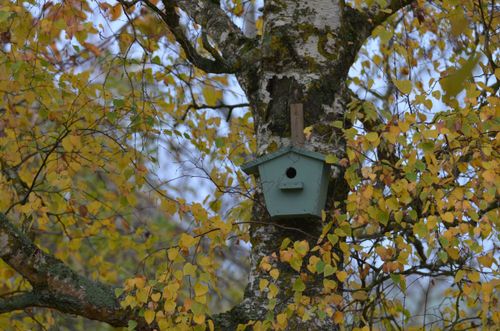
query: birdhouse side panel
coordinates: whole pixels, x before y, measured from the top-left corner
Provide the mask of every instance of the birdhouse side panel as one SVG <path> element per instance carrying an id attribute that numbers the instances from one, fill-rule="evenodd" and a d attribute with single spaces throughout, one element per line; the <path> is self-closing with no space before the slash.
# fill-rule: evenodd
<path id="1" fill-rule="evenodd" d="M 318 212 L 319 216 L 321 216 L 321 211 L 325 209 L 328 190 L 329 182 L 329 167 L 325 164 L 323 164 L 322 168 L 322 172 L 318 185 L 319 190 L 318 193 L 318 198 L 317 202 L 316 209 Z"/>

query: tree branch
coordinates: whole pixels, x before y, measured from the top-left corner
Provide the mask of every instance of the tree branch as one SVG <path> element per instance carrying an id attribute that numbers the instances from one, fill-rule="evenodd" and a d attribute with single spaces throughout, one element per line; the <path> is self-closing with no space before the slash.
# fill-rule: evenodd
<path id="1" fill-rule="evenodd" d="M 363 12 L 367 15 L 370 21 L 374 28 L 382 23 L 395 13 L 401 9 L 411 4 L 416 2 L 416 0 L 390 0 L 388 6 L 381 8 L 377 5 L 373 6 L 369 8 L 364 8 Z"/>
<path id="2" fill-rule="evenodd" d="M 240 67 L 242 58 L 245 55 L 243 49 L 252 49 L 253 39 L 247 38 L 241 30 L 237 27 L 220 7 L 218 1 L 208 0 L 163 0 L 164 5 L 173 4 L 179 7 L 185 12 L 198 24 L 202 26 L 203 30 L 217 45 L 221 51 L 224 58 L 234 67 Z"/>
<path id="3" fill-rule="evenodd" d="M 80 276 L 60 260 L 56 259 L 54 256 L 43 251 L 32 242 L 7 219 L 4 214 L 0 214 L 0 258 L 30 282 L 33 288 L 32 292 L 22 294 L 6 299 L 0 299 L 0 313 L 21 309 L 34 306 L 53 308 L 65 313 L 75 314 L 91 319 L 105 322 L 113 326 L 127 326 L 129 319 L 135 319 L 138 323 L 138 329 L 148 330 L 149 328 L 144 320 L 135 312 L 121 308 L 119 302 L 115 295 L 112 287 Z"/>
<path id="4" fill-rule="evenodd" d="M 17 310 L 23 310 L 30 307 L 39 306 L 40 304 L 40 299 L 39 295 L 34 292 L 29 292 L 21 294 L 12 296 L 5 298 L 0 298 L 0 314 L 9 312 Z"/>
<path id="5" fill-rule="evenodd" d="M 200 55 L 189 39 L 180 23 L 180 18 L 176 11 L 174 6 L 171 1 L 164 1 L 165 10 L 162 10 L 148 0 L 143 0 L 147 7 L 159 15 L 161 19 L 165 22 L 177 41 L 184 51 L 188 60 L 197 67 L 209 73 L 230 73 L 234 70 L 227 64 L 219 60 L 220 59 L 213 60 L 206 58 Z M 119 0 L 121 4 L 125 4 L 124 0 Z"/>
<path id="6" fill-rule="evenodd" d="M 254 49 L 247 46 L 252 40 L 244 36 L 243 32 L 233 23 L 219 5 L 211 1 L 190 1 L 163 0 L 164 9 L 161 9 L 149 0 L 142 0 L 143 3 L 154 12 L 159 15 L 166 24 L 185 53 L 189 61 L 198 68 L 210 73 L 236 73 L 242 66 L 242 48 Z M 198 24 L 202 26 L 203 30 L 203 45 L 214 58 L 214 60 L 204 57 L 198 52 L 186 33 L 180 21 L 180 17 L 176 10 L 176 6 L 184 11 Z M 222 56 L 209 44 L 205 35 L 207 35 L 215 41 L 222 52 Z M 128 7 L 136 2 L 118 0 L 123 6 Z"/>

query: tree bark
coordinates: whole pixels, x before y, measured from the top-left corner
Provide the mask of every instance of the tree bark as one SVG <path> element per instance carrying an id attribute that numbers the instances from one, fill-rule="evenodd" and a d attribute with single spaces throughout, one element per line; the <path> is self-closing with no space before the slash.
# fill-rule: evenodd
<path id="1" fill-rule="evenodd" d="M 257 155 L 261 155 L 291 144 L 290 104 L 303 103 L 305 126 L 313 129 L 303 148 L 326 154 L 333 154 L 340 158 L 345 157 L 345 145 L 341 132 L 330 124 L 335 121 L 344 121 L 345 111 L 350 98 L 346 86 L 347 75 L 359 49 L 371 30 L 365 14 L 342 6 L 342 1 L 322 0 L 301 0 L 283 1 L 266 1 L 264 9 L 264 34 L 262 38 L 262 57 L 257 67 L 237 75 L 252 105 L 257 143 Z M 243 302 L 228 313 L 218 316 L 219 328 L 223 330 L 234 329 L 238 323 L 245 323 L 251 320 L 264 320 L 269 313 L 279 314 L 295 301 L 291 286 L 300 275 L 288 265 L 278 260 L 279 248 L 284 239 L 307 240 L 313 248 L 323 229 L 323 221 L 311 218 L 271 220 L 265 208 L 260 186 L 254 200 L 253 221 L 270 223 L 267 225 L 251 225 L 251 240 L 252 244 L 250 277 Z M 348 192 L 348 187 L 341 172 L 333 166 L 330 175 L 326 210 L 332 211 L 335 201 L 340 203 L 336 208 L 342 208 Z M 288 320 L 288 330 L 335 330 L 335 326 L 331 318 L 321 319 L 314 313 L 311 319 L 304 321 L 299 317 Z M 323 289 L 322 278 L 308 279 L 306 295 L 311 298 L 311 305 L 321 296 Z M 279 290 L 276 302 L 268 299 L 268 292 L 259 290 L 259 283 L 263 278 L 277 286 Z M 272 267 L 281 271 L 277 281 L 259 267 L 263 257 L 268 257 Z M 274 226 L 276 222 L 302 231 L 287 230 Z M 311 234 L 306 237 L 303 232 Z"/>
<path id="2" fill-rule="evenodd" d="M 264 35 L 258 40 L 245 37 L 224 13 L 215 0 L 163 0 L 164 8 L 159 9 L 149 1 L 141 1 L 160 15 L 194 65 L 208 72 L 235 73 L 251 104 L 257 143 L 257 155 L 268 153 L 290 144 L 290 104 L 303 103 L 305 127 L 311 127 L 311 133 L 305 143 L 304 148 L 326 154 L 333 154 L 340 158 L 345 157 L 345 143 L 339 130 L 330 124 L 341 120 L 347 128 L 350 124 L 344 118 L 346 106 L 350 99 L 346 83 L 348 73 L 358 51 L 375 26 L 391 15 L 374 7 L 361 12 L 344 6 L 342 0 L 266 0 L 264 8 Z M 79 275 L 59 260 L 39 248 L 11 224 L 4 215 L 0 215 L 0 257 L 32 284 L 33 291 L 0 301 L 0 313 L 30 307 L 47 307 L 108 323 L 114 326 L 126 326 L 129 320 L 137 320 L 139 330 L 153 329 L 155 325 L 147 325 L 137 312 L 121 308 L 111 286 L 92 281 Z M 299 275 L 276 256 L 283 239 L 307 240 L 312 247 L 322 231 L 323 223 L 317 219 L 271 220 L 266 210 L 261 190 L 257 189 L 253 211 L 253 220 L 261 224 L 266 221 L 269 225 L 252 225 L 250 231 L 252 246 L 250 275 L 243 302 L 228 312 L 213 317 L 218 330 L 235 330 L 238 324 L 265 319 L 267 315 L 281 312 L 295 300 L 291 285 Z M 217 44 L 220 54 L 213 49 L 207 49 L 214 59 L 205 58 L 198 54 L 179 25 L 179 17 L 174 8 L 179 7 L 195 20 Z M 332 167 L 326 210 L 342 209 L 348 190 L 342 171 Z M 314 313 L 308 321 L 296 317 L 288 321 L 289 330 L 336 330 L 331 319 L 321 319 Z M 323 290 L 322 279 L 307 279 L 307 290 L 304 294 L 311 298 L 311 304 L 320 298 Z M 259 284 L 260 279 L 266 279 L 275 284 L 279 290 L 276 302 L 270 302 L 266 291 L 260 291 Z M 276 281 L 258 266 L 264 256 L 281 273 Z M 388 8 L 395 12 L 412 1 L 392 0 Z M 273 225 L 278 222 L 301 231 L 287 230 Z M 139 2 L 122 0 L 123 5 Z"/>
<path id="3" fill-rule="evenodd" d="M 291 144 L 290 105 L 297 103 L 303 104 L 305 126 L 312 130 L 303 148 L 326 154 L 333 154 L 340 159 L 345 157 L 346 147 L 340 130 L 331 125 L 334 121 L 342 121 L 345 129 L 352 125 L 343 117 L 351 98 L 346 83 L 349 70 L 359 50 L 374 28 L 385 20 L 392 14 L 413 1 L 392 1 L 389 5 L 390 10 L 381 11 L 376 7 L 360 11 L 344 6 L 342 0 L 265 0 L 264 13 L 264 32 L 261 41 L 261 56 L 257 66 L 236 74 L 251 103 L 257 142 L 257 157 Z M 281 244 L 285 238 L 308 241 L 310 246 L 314 246 L 322 231 L 324 223 L 316 219 L 289 219 L 271 220 L 266 210 L 261 188 L 259 183 L 253 210 L 253 221 L 268 222 L 269 225 L 252 225 L 250 230 L 252 247 L 250 275 L 243 302 L 229 312 L 216 317 L 220 330 L 235 329 L 238 323 L 245 323 L 251 320 L 263 320 L 271 313 L 276 314 L 281 312 L 295 300 L 291 286 L 300 275 L 288 265 L 281 262 L 277 256 Z M 332 167 L 330 174 L 326 210 L 331 213 L 336 208 L 345 214 L 344 202 L 350 189 L 343 177 L 343 172 L 336 167 Z M 299 318 L 288 320 L 288 330 L 334 330 L 338 328 L 330 318 L 322 319 L 313 314 L 312 318 L 306 321 Z M 322 278 L 308 279 L 306 295 L 314 302 L 321 296 L 323 289 Z M 270 303 L 266 292 L 259 289 L 259 281 L 264 278 L 278 286 L 279 292 L 276 303 Z M 259 267 L 263 257 L 268 257 L 273 267 L 281 271 L 277 281 Z M 287 224 L 301 231 L 285 230 L 272 224 Z M 341 251 L 334 246 L 337 256 L 342 256 Z M 311 236 L 305 236 L 302 232 L 307 232 Z"/>

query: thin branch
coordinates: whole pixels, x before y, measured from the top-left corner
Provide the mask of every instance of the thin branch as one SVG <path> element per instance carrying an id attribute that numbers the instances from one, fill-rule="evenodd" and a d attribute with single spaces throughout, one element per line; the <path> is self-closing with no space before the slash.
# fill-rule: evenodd
<path id="1" fill-rule="evenodd" d="M 375 10 L 373 10 L 373 7 L 369 9 L 365 10 L 369 17 L 374 28 L 387 20 L 391 16 L 403 8 L 411 4 L 416 2 L 416 0 L 391 0 L 389 4 L 384 8 L 375 7 Z"/>
<path id="2" fill-rule="evenodd" d="M 189 112 L 189 110 L 212 109 L 223 109 L 225 108 L 229 110 L 228 114 L 226 117 L 226 121 L 229 121 L 230 118 L 233 110 L 236 108 L 242 108 L 251 106 L 247 103 L 243 103 L 230 105 L 224 104 L 215 105 L 199 104 L 194 103 L 189 105 L 181 119 L 183 121 L 185 120 Z"/>

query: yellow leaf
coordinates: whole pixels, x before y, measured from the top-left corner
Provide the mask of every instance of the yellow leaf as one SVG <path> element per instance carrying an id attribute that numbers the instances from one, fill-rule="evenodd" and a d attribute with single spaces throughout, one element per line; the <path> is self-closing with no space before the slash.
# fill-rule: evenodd
<path id="1" fill-rule="evenodd" d="M 267 287 L 269 283 L 270 282 L 266 279 L 263 278 L 259 280 L 259 287 L 260 291 L 262 291 L 267 288 Z"/>
<path id="2" fill-rule="evenodd" d="M 299 242 L 298 241 L 294 242 L 294 248 L 297 253 L 302 257 L 303 257 L 306 255 L 310 248 L 308 242 L 305 240 Z"/>
<path id="3" fill-rule="evenodd" d="M 375 132 L 371 132 L 367 134 L 366 133 L 365 139 L 369 141 L 369 142 L 373 142 L 377 141 L 378 137 L 378 134 Z"/>
<path id="4" fill-rule="evenodd" d="M 188 275 L 194 277 L 196 272 L 197 266 L 193 265 L 190 263 L 186 263 L 183 268 L 183 273 L 186 277 Z"/>
<path id="5" fill-rule="evenodd" d="M 144 313 L 144 317 L 147 323 L 150 324 L 154 321 L 155 317 L 155 311 L 147 309 Z"/>
<path id="6" fill-rule="evenodd" d="M 181 247 L 185 249 L 189 249 L 189 248 L 193 247 L 197 240 L 193 237 L 187 234 L 183 233 L 180 238 L 179 245 Z"/>
<path id="7" fill-rule="evenodd" d="M 343 324 L 344 322 L 344 314 L 342 312 L 338 311 L 336 311 L 333 316 L 333 320 L 335 324 Z"/>
<path id="8" fill-rule="evenodd" d="M 349 246 L 348 244 L 344 242 L 340 242 L 339 245 L 340 248 L 344 254 L 348 255 L 349 253 Z"/>
<path id="9" fill-rule="evenodd" d="M 196 220 L 202 222 L 206 222 L 208 218 L 208 215 L 206 211 L 201 204 L 197 203 L 196 203 L 191 206 L 191 211 L 195 219 Z"/>
<path id="10" fill-rule="evenodd" d="M 164 310 L 167 314 L 171 314 L 175 311 L 176 305 L 175 301 L 166 301 L 164 305 Z"/>
<path id="11" fill-rule="evenodd" d="M 309 127 L 304 128 L 303 133 L 304 131 L 304 135 L 306 139 L 310 139 L 309 138 L 312 134 L 313 127 L 311 126 L 307 126 Z"/>
<path id="12" fill-rule="evenodd" d="M 334 155 L 332 154 L 328 154 L 325 158 L 325 162 L 329 164 L 333 164 L 338 162 L 338 158 Z"/>
<path id="13" fill-rule="evenodd" d="M 324 279 L 323 280 L 323 285 L 325 289 L 335 290 L 337 287 L 337 283 L 334 281 L 326 278 Z"/>
<path id="14" fill-rule="evenodd" d="M 440 80 L 440 83 L 443 89 L 446 93 L 447 98 L 455 96 L 464 89 L 465 83 L 470 77 L 474 68 L 478 61 L 479 57 L 471 55 L 466 61 L 462 67 L 449 73 L 448 75 Z"/>
<path id="15" fill-rule="evenodd" d="M 487 170 L 482 173 L 482 177 L 488 182 L 491 183 L 495 183 L 496 175 L 495 171 L 492 169 L 488 169 L 490 170 Z"/>
<path id="16" fill-rule="evenodd" d="M 338 271 L 336 274 L 337 279 L 341 282 L 344 282 L 346 279 L 348 275 L 345 271 Z"/>
<path id="17" fill-rule="evenodd" d="M 460 282 L 460 279 L 461 281 L 465 273 L 463 270 L 459 270 L 456 274 L 454 278 L 454 282 L 456 283 Z"/>
<path id="18" fill-rule="evenodd" d="M 408 94 L 410 93 L 412 88 L 412 84 L 410 80 L 395 80 L 393 81 L 398 90 L 404 94 Z"/>
<path id="19" fill-rule="evenodd" d="M 257 18 L 256 25 L 257 33 L 258 35 L 262 35 L 263 33 L 263 21 L 262 17 L 258 19 Z"/>
<path id="20" fill-rule="evenodd" d="M 446 213 L 442 215 L 443 222 L 444 221 L 449 223 L 453 223 L 454 217 L 453 213 L 449 212 L 446 212 Z"/>
<path id="21" fill-rule="evenodd" d="M 149 295 L 149 289 L 147 288 L 142 288 L 136 291 L 136 297 L 139 302 L 146 303 L 148 299 Z"/>
<path id="22" fill-rule="evenodd" d="M 459 253 L 458 249 L 454 248 L 450 248 L 446 250 L 448 251 L 447 252 L 449 256 L 450 257 L 454 260 L 457 260 L 459 257 Z"/>
<path id="23" fill-rule="evenodd" d="M 193 317 L 193 321 L 197 324 L 203 324 L 205 321 L 205 315 L 203 314 L 195 314 Z"/>
<path id="24" fill-rule="evenodd" d="M 206 86 L 203 90 L 203 96 L 205 100 L 208 105 L 216 105 L 217 101 L 219 101 L 222 97 L 222 93 L 220 90 L 216 90 L 214 87 L 210 86 Z"/>
<path id="25" fill-rule="evenodd" d="M 200 283 L 196 283 L 194 286 L 195 297 L 196 296 L 200 296 L 205 295 L 208 291 L 208 286 L 204 285 Z"/>
<path id="26" fill-rule="evenodd" d="M 399 121 L 398 124 L 399 129 L 404 133 L 408 131 L 410 126 L 410 123 L 406 121 Z"/>
<path id="27" fill-rule="evenodd" d="M 270 272 L 271 277 L 275 280 L 279 277 L 279 273 L 280 274 L 278 269 L 272 269 Z"/>
<path id="28" fill-rule="evenodd" d="M 272 266 L 269 262 L 269 258 L 267 257 L 263 257 L 261 261 L 259 266 L 262 270 L 266 271 L 270 271 L 272 267 Z"/>
<path id="29" fill-rule="evenodd" d="M 494 261 L 492 257 L 488 255 L 486 255 L 477 258 L 480 264 L 486 267 L 490 268 L 492 265 Z"/>
<path id="30" fill-rule="evenodd" d="M 155 293 L 151 295 L 151 299 L 155 302 L 158 302 L 159 301 L 161 297 L 161 293 L 157 293 L 159 292 Z"/>
<path id="31" fill-rule="evenodd" d="M 99 56 L 101 52 L 99 48 L 93 44 L 91 43 L 84 42 L 83 45 L 86 48 L 90 51 L 96 56 Z"/>
<path id="32" fill-rule="evenodd" d="M 121 16 L 122 10 L 122 6 L 119 4 L 117 4 L 111 8 L 110 15 L 111 20 L 113 21 L 117 19 Z"/>
<path id="33" fill-rule="evenodd" d="M 435 216 L 429 216 L 427 220 L 427 221 L 426 225 L 428 230 L 433 230 L 435 227 L 437 223 L 437 217 Z"/>
<path id="34" fill-rule="evenodd" d="M 280 313 L 282 314 L 278 314 L 276 320 L 277 318 L 277 321 L 278 325 L 282 327 L 286 327 L 287 323 L 287 315 L 284 313 Z"/>
<path id="35" fill-rule="evenodd" d="M 352 296 L 355 300 L 362 301 L 366 300 L 368 297 L 367 293 L 366 292 L 361 290 L 362 291 L 357 291 L 352 294 Z"/>
<path id="36" fill-rule="evenodd" d="M 172 248 L 171 248 L 167 250 L 167 254 L 168 258 L 170 261 L 174 261 L 176 257 L 177 257 L 179 252 L 178 249 Z"/>
<path id="37" fill-rule="evenodd" d="M 476 271 L 472 271 L 474 272 L 469 273 L 468 278 L 473 282 L 479 282 L 480 280 L 480 274 Z"/>
<path id="38" fill-rule="evenodd" d="M 269 299 L 275 298 L 279 291 L 278 287 L 274 284 L 271 284 L 269 287 L 268 299 Z"/>

